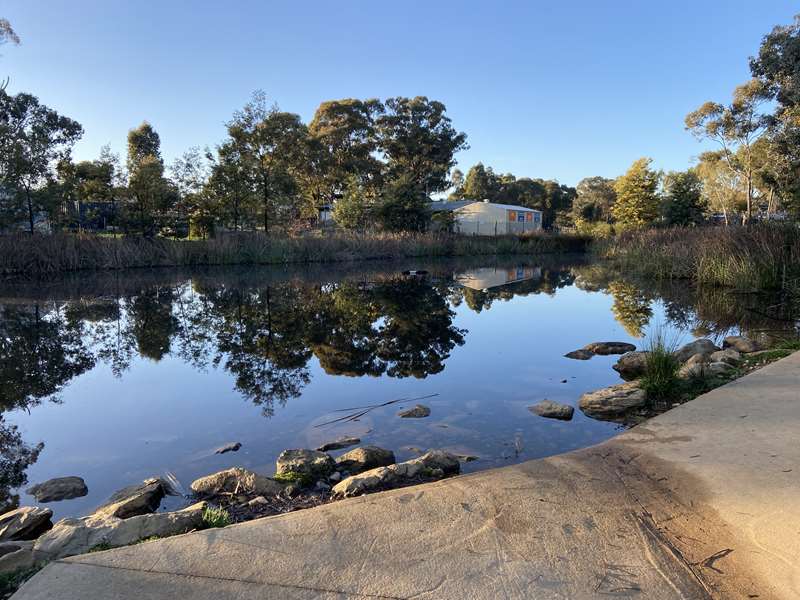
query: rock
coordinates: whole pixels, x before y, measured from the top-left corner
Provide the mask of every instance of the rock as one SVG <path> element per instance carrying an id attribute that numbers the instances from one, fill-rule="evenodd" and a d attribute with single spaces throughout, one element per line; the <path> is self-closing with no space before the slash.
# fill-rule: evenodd
<path id="1" fill-rule="evenodd" d="M 461 462 L 467 463 L 472 462 L 479 460 L 479 457 L 474 455 L 464 454 L 455 454 L 456 458 Z"/>
<path id="2" fill-rule="evenodd" d="M 711 362 L 710 358 L 710 354 L 702 354 L 696 354 L 690 357 L 683 365 L 689 367 L 696 365 L 705 366 Z"/>
<path id="3" fill-rule="evenodd" d="M 51 502 L 80 497 L 87 495 L 88 489 L 83 479 L 76 476 L 68 476 L 66 477 L 55 478 L 32 486 L 26 490 L 26 493 L 35 497 L 38 502 Z"/>
<path id="4" fill-rule="evenodd" d="M 316 479 L 326 477 L 335 470 L 335 465 L 334 461 L 328 454 L 318 451 L 306 449 L 292 449 L 288 450 L 284 450 L 279 456 L 276 463 L 276 470 L 277 474 L 287 474 L 292 473 L 300 475 L 306 475 Z"/>
<path id="5" fill-rule="evenodd" d="M 329 477 L 329 481 L 334 482 L 334 483 L 340 481 L 342 476 L 340 472 L 338 471 L 334 471 Z"/>
<path id="6" fill-rule="evenodd" d="M 346 436 L 331 442 L 326 443 L 315 449 L 320 452 L 324 452 L 346 448 L 360 443 L 361 442 L 360 438 L 354 437 L 348 437 Z"/>
<path id="7" fill-rule="evenodd" d="M 212 497 L 224 494 L 253 494 L 265 496 L 277 495 L 284 489 L 283 485 L 271 479 L 243 468 L 235 467 L 206 476 L 193 481 L 190 487 L 193 493 L 201 497 Z"/>
<path id="8" fill-rule="evenodd" d="M 588 360 L 595 356 L 594 352 L 584 349 L 579 349 L 567 353 L 564 356 L 571 359 L 582 360 Z"/>
<path id="9" fill-rule="evenodd" d="M 33 568 L 37 562 L 42 562 L 48 558 L 34 551 L 34 540 L 28 541 L 17 541 L 0 543 L 0 574 L 10 574 L 20 570 L 25 570 Z"/>
<path id="10" fill-rule="evenodd" d="M 629 381 L 636 379 L 644 375 L 646 368 L 647 357 L 649 353 L 646 351 L 632 351 L 622 355 L 612 367 L 613 369 L 617 371 L 624 380 Z"/>
<path id="11" fill-rule="evenodd" d="M 398 416 L 402 418 L 423 418 L 429 416 L 431 412 L 430 408 L 421 404 L 417 404 L 415 407 L 398 412 Z"/>
<path id="12" fill-rule="evenodd" d="M 203 513 L 207 506 L 204 501 L 179 511 L 139 515 L 124 519 L 104 514 L 96 514 L 81 518 L 62 519 L 48 532 L 40 537 L 34 544 L 34 552 L 40 553 L 51 560 L 84 553 L 95 547 L 117 547 L 129 545 L 140 540 L 156 536 L 165 537 L 181 534 L 201 527 L 203 523 Z"/>
<path id="13" fill-rule="evenodd" d="M 732 348 L 729 348 L 712 353 L 709 358 L 710 362 L 723 362 L 734 366 L 738 365 L 741 360 L 741 354 L 736 350 Z"/>
<path id="14" fill-rule="evenodd" d="M 326 492 L 330 490 L 332 487 L 328 484 L 322 481 L 317 481 L 315 485 L 315 489 L 318 491 L 322 492 Z"/>
<path id="15" fill-rule="evenodd" d="M 537 415 L 544 417 L 562 420 L 571 420 L 574 413 L 574 407 L 545 399 L 534 405 L 528 407 L 528 410 Z"/>
<path id="16" fill-rule="evenodd" d="M 724 376 L 730 373 L 735 367 L 725 362 L 712 362 L 706 366 L 705 373 L 708 376 L 714 377 L 717 376 Z"/>
<path id="17" fill-rule="evenodd" d="M 636 346 L 632 344 L 623 342 L 596 342 L 585 345 L 583 349 L 597 355 L 605 355 L 622 354 L 636 350 Z"/>
<path id="18" fill-rule="evenodd" d="M 749 353 L 761 350 L 761 347 L 755 342 L 744 336 L 729 336 L 723 339 L 723 349 L 727 348 L 731 348 L 741 353 Z"/>
<path id="19" fill-rule="evenodd" d="M 258 507 L 263 506 L 269 504 L 268 500 L 263 496 L 258 496 L 246 502 L 249 507 Z"/>
<path id="20" fill-rule="evenodd" d="M 679 362 L 684 363 L 693 356 L 699 354 L 704 354 L 708 355 L 720 349 L 710 340 L 703 338 L 689 343 L 675 351 L 674 355 Z"/>
<path id="21" fill-rule="evenodd" d="M 51 519 L 53 512 L 50 508 L 32 507 L 22 507 L 0 515 L 0 541 L 9 541 L 30 540 L 34 539 L 52 526 Z"/>
<path id="22" fill-rule="evenodd" d="M 678 378 L 687 380 L 700 378 L 704 376 L 707 363 L 697 361 L 699 362 L 690 363 L 685 364 L 678 370 L 677 375 Z"/>
<path id="23" fill-rule="evenodd" d="M 160 479 L 156 478 L 150 478 L 137 485 L 128 486 L 114 493 L 105 504 L 95 510 L 94 514 L 111 516 L 123 519 L 154 512 L 159 506 L 162 499 L 165 495 L 165 489 Z"/>
<path id="24" fill-rule="evenodd" d="M 637 382 L 630 382 L 612 386 L 595 391 L 586 393 L 581 396 L 578 407 L 589 417 L 601 419 L 609 417 L 616 417 L 633 408 L 643 406 L 646 402 L 646 395 Z"/>
<path id="25" fill-rule="evenodd" d="M 423 476 L 440 478 L 446 475 L 457 474 L 461 470 L 457 456 L 438 450 L 433 450 L 417 458 L 404 462 L 384 467 L 380 467 L 349 477 L 334 486 L 332 492 L 333 496 L 338 498 L 354 496 L 370 492 L 394 487 Z"/>
<path id="26" fill-rule="evenodd" d="M 234 452 L 238 451 L 241 447 L 241 442 L 234 442 L 225 445 L 215 450 L 215 454 L 223 454 L 229 452 Z"/>
<path id="27" fill-rule="evenodd" d="M 386 466 L 396 463 L 395 456 L 392 451 L 383 449 L 375 446 L 364 446 L 349 451 L 336 459 L 336 464 L 337 468 L 348 471 L 353 474 L 378 467 Z"/>

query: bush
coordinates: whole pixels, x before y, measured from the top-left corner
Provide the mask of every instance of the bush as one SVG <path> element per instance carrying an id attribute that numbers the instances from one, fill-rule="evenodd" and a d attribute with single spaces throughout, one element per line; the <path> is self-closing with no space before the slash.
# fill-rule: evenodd
<path id="1" fill-rule="evenodd" d="M 218 528 L 228 526 L 232 521 L 230 515 L 226 509 L 208 506 L 204 511 L 202 517 L 204 528 Z"/>

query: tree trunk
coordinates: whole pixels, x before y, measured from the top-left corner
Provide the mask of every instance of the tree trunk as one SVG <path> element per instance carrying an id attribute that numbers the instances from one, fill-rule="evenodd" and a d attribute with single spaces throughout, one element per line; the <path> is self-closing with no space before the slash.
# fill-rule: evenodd
<path id="1" fill-rule="evenodd" d="M 34 234 L 34 218 L 31 195 L 29 188 L 25 186 L 26 199 L 27 203 L 29 222 L 29 232 L 32 237 Z"/>

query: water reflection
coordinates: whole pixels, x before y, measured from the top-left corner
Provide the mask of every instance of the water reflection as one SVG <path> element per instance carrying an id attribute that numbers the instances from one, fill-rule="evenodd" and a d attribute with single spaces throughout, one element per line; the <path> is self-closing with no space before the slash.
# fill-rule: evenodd
<path id="1" fill-rule="evenodd" d="M 492 265 L 429 265 L 425 276 L 403 276 L 401 267 L 351 267 L 351 271 L 279 272 L 261 269 L 117 275 L 82 278 L 47 287 L 6 286 L 0 295 L 0 501 L 13 504 L 12 491 L 25 483 L 25 470 L 36 461 L 43 446 L 26 444 L 15 427 L 3 420 L 3 413 L 19 409 L 32 410 L 44 400 L 58 401 L 65 385 L 102 364 L 118 378 L 124 378 L 135 361 L 163 362 L 169 356 L 197 371 L 224 370 L 239 396 L 258 406 L 265 417 L 273 417 L 278 409 L 302 395 L 314 378 L 314 360 L 326 376 L 356 378 L 423 379 L 443 372 L 454 349 L 470 341 L 469 331 L 454 322 L 458 309 L 481 315 L 498 304 L 537 294 L 557 298 L 560 290 L 571 288 L 610 299 L 612 316 L 632 337 L 643 337 L 658 315 L 670 328 L 697 336 L 717 337 L 741 330 L 754 337 L 796 335 L 797 307 L 785 299 L 718 289 L 694 289 L 683 283 L 636 282 L 601 265 L 527 264 L 519 261 Z M 515 340 L 507 340 L 509 353 L 528 352 Z M 570 327 L 568 314 L 562 326 Z"/>

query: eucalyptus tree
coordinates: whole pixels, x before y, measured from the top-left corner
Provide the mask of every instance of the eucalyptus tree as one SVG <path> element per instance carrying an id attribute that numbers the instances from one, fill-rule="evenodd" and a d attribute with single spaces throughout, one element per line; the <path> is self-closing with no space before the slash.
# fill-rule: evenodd
<path id="1" fill-rule="evenodd" d="M 30 234 L 34 234 L 35 214 L 43 207 L 36 202 L 37 197 L 36 190 L 52 178 L 55 165 L 61 161 L 68 160 L 73 146 L 83 133 L 83 128 L 79 123 L 42 104 L 34 95 L 22 93 L 13 96 L 0 89 L 0 182 L 7 188 L 0 201 L 7 205 L 4 212 L 10 213 L 12 218 L 18 217 L 22 211 L 27 213 Z"/>
<path id="2" fill-rule="evenodd" d="M 614 188 L 614 180 L 599 176 L 583 178 L 576 186 L 576 195 L 573 204 L 573 219 L 594 222 L 601 221 L 610 222 L 612 217 L 611 210 L 616 200 L 616 192 Z"/>
<path id="3" fill-rule="evenodd" d="M 160 136 L 147 121 L 128 132 L 128 146 L 127 167 L 129 175 L 128 180 L 128 188 L 131 198 L 133 211 L 135 215 L 134 221 L 142 234 L 152 235 L 164 214 L 176 200 L 177 193 L 164 176 L 165 169 L 160 149 Z"/>
<path id="4" fill-rule="evenodd" d="M 685 120 L 686 128 L 699 139 L 709 139 L 718 143 L 724 159 L 730 168 L 740 173 L 746 187 L 746 205 L 745 216 L 748 221 L 752 215 L 754 192 L 754 166 L 753 145 L 766 130 L 770 121 L 768 115 L 761 112 L 762 105 L 769 100 L 769 90 L 762 80 L 752 79 L 735 89 L 732 102 L 728 105 L 712 102 L 706 102 L 695 111 L 688 114 Z"/>
<path id="5" fill-rule="evenodd" d="M 251 180 L 253 170 L 246 164 L 244 156 L 238 144 L 233 140 L 229 140 L 217 147 L 216 156 L 207 155 L 211 163 L 210 176 L 206 184 L 206 194 L 213 199 L 217 206 L 217 210 L 225 226 L 232 226 L 234 231 L 249 227 L 252 223 L 252 217 L 256 200 L 253 184 Z"/>
<path id="6" fill-rule="evenodd" d="M 259 199 L 264 232 L 269 232 L 271 224 L 276 221 L 298 216 L 304 211 L 299 202 L 299 192 L 298 173 L 301 167 L 309 132 L 298 115 L 280 111 L 277 105 L 268 105 L 266 95 L 258 90 L 243 109 L 236 112 L 227 127 L 230 140 L 237 145 L 243 163 L 249 170 L 248 176 Z"/>

